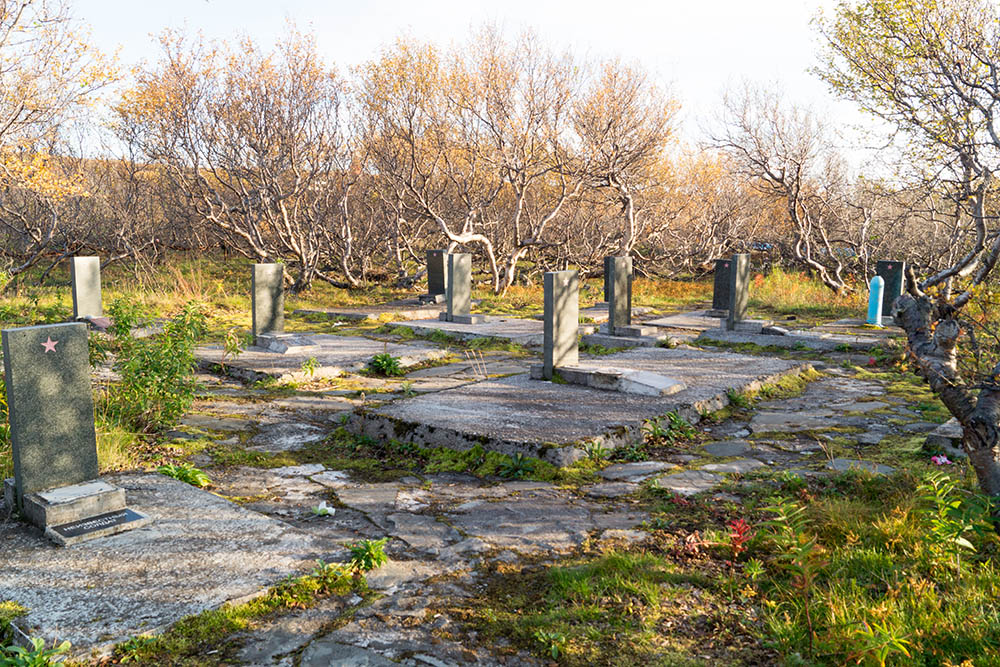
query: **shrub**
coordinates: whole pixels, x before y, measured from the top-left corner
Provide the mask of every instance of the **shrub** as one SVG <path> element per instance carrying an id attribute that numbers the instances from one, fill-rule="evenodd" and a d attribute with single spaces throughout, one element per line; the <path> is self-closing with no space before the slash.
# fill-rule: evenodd
<path id="1" fill-rule="evenodd" d="M 135 338 L 131 330 L 140 320 L 139 310 L 132 302 L 119 298 L 109 308 L 113 321 L 112 328 L 117 356 L 114 367 L 120 376 L 120 381 L 110 389 L 107 395 L 106 413 L 109 418 L 137 432 L 155 432 L 175 425 L 192 404 L 199 386 L 194 377 L 195 366 L 194 347 L 205 331 L 205 316 L 194 302 L 186 304 L 180 313 L 166 323 L 162 334 L 142 339 Z"/>

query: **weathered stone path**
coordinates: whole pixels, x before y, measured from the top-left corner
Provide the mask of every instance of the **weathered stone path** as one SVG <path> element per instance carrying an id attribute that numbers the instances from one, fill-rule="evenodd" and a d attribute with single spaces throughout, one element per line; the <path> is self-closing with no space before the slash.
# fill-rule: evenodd
<path id="1" fill-rule="evenodd" d="M 801 475 L 822 475 L 854 466 L 888 474 L 892 467 L 867 461 L 866 451 L 886 437 L 931 429 L 898 397 L 888 395 L 880 383 L 855 379 L 850 372 L 833 367 L 797 397 L 759 403 L 749 420 L 730 419 L 706 428 L 711 441 L 656 461 L 610 464 L 600 472 L 600 480 L 574 489 L 533 481 L 484 480 L 461 474 L 429 474 L 376 483 L 354 480 L 349 474 L 314 464 L 264 470 L 245 466 L 211 472 L 219 494 L 253 499 L 244 506 L 321 536 L 324 542 L 345 546 L 357 539 L 391 537 L 387 550 L 392 562 L 368 576 L 369 586 L 381 595 L 369 605 L 359 597 L 329 599 L 315 608 L 282 617 L 244 638 L 243 661 L 257 665 L 360 665 L 544 664 L 531 654 L 498 658 L 472 638 L 460 644 L 440 638 L 456 623 L 441 612 L 446 603 L 475 593 L 480 565 L 496 561 L 513 562 L 526 557 L 559 558 L 590 540 L 642 541 L 646 536 L 639 526 L 647 518 L 635 496 L 647 484 L 681 495 L 715 491 L 719 502 L 740 502 L 739 485 L 727 484 L 759 471 L 790 470 Z M 190 416 L 185 422 L 218 432 L 222 442 L 238 418 L 246 428 L 244 439 L 271 452 L 306 442 L 362 399 L 342 395 L 294 396 L 264 404 L 245 394 L 239 398 L 219 395 L 200 406 L 208 421 Z M 457 364 L 411 374 L 409 391 L 417 393 L 477 380 L 471 365 Z M 514 372 L 525 361 L 488 353 L 489 364 Z M 310 509 L 324 499 L 336 506 L 332 516 L 315 517 Z"/>

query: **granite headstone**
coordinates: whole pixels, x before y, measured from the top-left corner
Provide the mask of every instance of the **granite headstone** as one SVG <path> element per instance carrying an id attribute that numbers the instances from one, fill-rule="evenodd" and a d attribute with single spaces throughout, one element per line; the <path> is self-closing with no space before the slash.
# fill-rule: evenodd
<path id="1" fill-rule="evenodd" d="M 427 250 L 426 255 L 428 290 L 427 294 L 421 296 L 421 300 L 426 302 L 439 303 L 445 300 L 447 292 L 447 282 L 448 269 L 447 265 L 448 257 L 447 250 Z"/>
<path id="2" fill-rule="evenodd" d="M 884 279 L 884 285 L 882 301 L 882 315 L 891 317 L 893 304 L 898 297 L 902 295 L 905 283 L 905 262 L 890 260 L 877 261 L 876 268 L 876 274 Z"/>
<path id="3" fill-rule="evenodd" d="M 728 310 L 730 303 L 730 267 L 732 259 L 715 259 L 713 295 L 712 310 L 709 315 L 723 317 Z"/>
<path id="4" fill-rule="evenodd" d="M 93 400 L 90 379 L 88 331 L 85 323 L 68 323 L 2 330 L 2 340 L 16 496 L 19 500 L 26 494 L 88 481 L 98 477 L 98 469 Z"/>
<path id="5" fill-rule="evenodd" d="M 578 272 L 571 270 L 548 272 L 544 274 L 544 315 L 543 362 L 542 375 L 544 379 L 552 380 L 554 369 L 564 366 L 573 366 L 579 363 L 578 337 L 579 325 L 579 301 Z"/>
<path id="6" fill-rule="evenodd" d="M 745 320 L 749 298 L 750 256 L 746 254 L 733 254 L 730 264 L 729 287 L 730 304 L 726 321 L 726 329 L 731 331 L 736 329 L 737 323 Z"/>
<path id="7" fill-rule="evenodd" d="M 613 336 L 619 328 L 632 326 L 632 257 L 625 256 L 623 257 L 611 257 L 605 258 L 606 273 L 605 278 L 608 283 L 609 289 L 608 295 L 609 311 L 608 330 Z"/>
<path id="8" fill-rule="evenodd" d="M 71 278 L 73 305 L 73 319 L 98 318 L 103 317 L 101 289 L 100 258 L 95 256 L 79 256 L 71 258 Z"/>
<path id="9" fill-rule="evenodd" d="M 267 263 L 263 264 L 254 264 L 252 270 L 252 332 L 254 337 L 264 334 L 281 334 L 284 330 L 284 265 L 279 263 Z"/>

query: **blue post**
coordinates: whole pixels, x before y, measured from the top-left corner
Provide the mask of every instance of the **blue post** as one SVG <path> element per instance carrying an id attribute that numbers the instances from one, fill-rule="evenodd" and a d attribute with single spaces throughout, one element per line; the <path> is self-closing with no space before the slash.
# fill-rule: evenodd
<path id="1" fill-rule="evenodd" d="M 871 279 L 867 320 L 867 324 L 882 327 L 882 299 L 885 283 L 884 279 L 880 276 L 876 275 Z"/>

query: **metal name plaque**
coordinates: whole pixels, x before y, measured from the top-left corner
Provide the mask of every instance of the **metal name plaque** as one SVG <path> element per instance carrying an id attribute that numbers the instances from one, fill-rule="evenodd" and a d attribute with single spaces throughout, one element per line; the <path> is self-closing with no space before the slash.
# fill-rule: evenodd
<path id="1" fill-rule="evenodd" d="M 71 538 L 122 525 L 145 518 L 143 516 L 129 509 L 124 509 L 95 516 L 90 518 L 50 527 L 50 529 L 64 538 Z"/>

